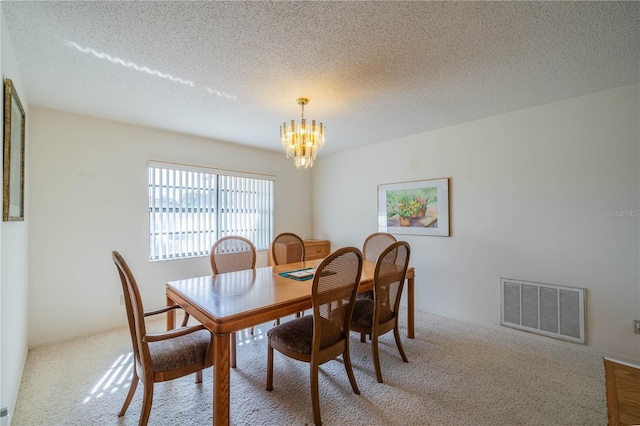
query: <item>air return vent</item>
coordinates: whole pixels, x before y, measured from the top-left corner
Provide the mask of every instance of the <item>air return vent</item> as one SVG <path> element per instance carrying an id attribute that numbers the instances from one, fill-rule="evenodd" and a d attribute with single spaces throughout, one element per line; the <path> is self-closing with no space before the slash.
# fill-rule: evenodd
<path id="1" fill-rule="evenodd" d="M 585 344 L 585 289 L 552 285 L 511 279 L 501 278 L 500 282 L 501 292 L 501 325 L 517 329 L 573 342 Z"/>

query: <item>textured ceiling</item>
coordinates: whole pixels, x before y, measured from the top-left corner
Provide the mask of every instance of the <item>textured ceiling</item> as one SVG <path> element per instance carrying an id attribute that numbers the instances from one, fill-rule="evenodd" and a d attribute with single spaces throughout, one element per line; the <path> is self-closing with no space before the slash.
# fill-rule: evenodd
<path id="1" fill-rule="evenodd" d="M 279 124 L 301 116 L 295 99 L 302 96 L 312 99 L 305 109 L 306 118 L 323 121 L 327 128 L 327 140 L 323 153 L 331 153 L 640 81 L 640 4 L 636 2 L 192 2 L 2 1 L 1 5 L 16 52 L 30 104 L 280 151 Z"/>

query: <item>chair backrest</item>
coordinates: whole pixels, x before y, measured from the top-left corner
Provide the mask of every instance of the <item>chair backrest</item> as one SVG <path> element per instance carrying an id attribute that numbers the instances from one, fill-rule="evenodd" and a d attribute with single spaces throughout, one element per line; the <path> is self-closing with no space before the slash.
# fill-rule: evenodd
<path id="1" fill-rule="evenodd" d="M 291 233 L 281 233 L 274 238 L 271 245 L 271 252 L 273 264 L 277 265 L 296 262 L 303 262 L 305 255 L 305 249 L 303 241 L 298 235 Z"/>
<path id="2" fill-rule="evenodd" d="M 144 310 L 138 286 L 134 277 L 128 265 L 120 253 L 116 251 L 112 251 L 112 258 L 117 268 L 121 280 L 123 291 L 129 327 L 131 335 L 134 357 L 144 371 L 145 365 L 150 365 L 150 357 L 147 344 L 143 344 L 142 338 L 146 335 L 146 330 L 144 318 Z M 149 361 L 147 364 L 143 361 L 145 358 Z"/>
<path id="3" fill-rule="evenodd" d="M 345 247 L 336 251 L 323 260 L 318 267 L 314 276 L 312 287 L 312 300 L 314 324 L 312 351 L 314 352 L 334 344 L 344 339 L 348 339 L 351 320 L 358 287 L 362 271 L 362 252 L 356 247 Z"/>
<path id="4" fill-rule="evenodd" d="M 386 322 L 392 318 L 397 317 L 399 308 L 402 291 L 404 284 L 410 256 L 410 247 L 408 243 L 404 241 L 400 241 L 392 244 L 385 249 L 378 258 L 374 274 L 374 299 L 375 303 L 374 316 L 378 319 L 378 323 Z"/>
<path id="5" fill-rule="evenodd" d="M 367 237 L 363 245 L 363 255 L 365 260 L 372 261 L 376 261 L 383 250 L 393 243 L 396 242 L 396 238 L 392 235 L 388 233 L 379 232 L 370 235 Z"/>
<path id="6" fill-rule="evenodd" d="M 213 245 L 210 252 L 210 259 L 212 270 L 214 275 L 227 272 L 232 272 L 249 269 L 254 269 L 256 261 L 256 249 L 252 242 L 245 238 L 238 236 L 226 236 L 216 241 Z"/>

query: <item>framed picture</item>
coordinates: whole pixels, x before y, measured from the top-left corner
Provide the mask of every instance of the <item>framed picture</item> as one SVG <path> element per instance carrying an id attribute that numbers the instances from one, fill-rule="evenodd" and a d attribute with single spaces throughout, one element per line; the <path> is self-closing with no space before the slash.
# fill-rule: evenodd
<path id="1" fill-rule="evenodd" d="M 25 151 L 25 112 L 11 80 L 5 78 L 4 134 L 3 167 L 3 221 L 24 221 L 24 173 Z"/>
<path id="2" fill-rule="evenodd" d="M 449 236 L 449 178 L 437 179 L 378 185 L 378 232 L 387 232 L 393 234 L 423 235 Z"/>

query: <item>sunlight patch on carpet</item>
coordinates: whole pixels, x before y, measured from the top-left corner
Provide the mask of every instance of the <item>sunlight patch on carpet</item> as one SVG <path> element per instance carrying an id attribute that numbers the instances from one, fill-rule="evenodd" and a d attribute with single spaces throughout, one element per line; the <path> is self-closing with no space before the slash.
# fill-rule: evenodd
<path id="1" fill-rule="evenodd" d="M 83 404 L 89 402 L 92 398 L 97 399 L 105 395 L 104 393 L 113 394 L 119 390 L 128 387 L 131 382 L 133 368 L 134 362 L 132 357 L 134 353 L 130 352 L 118 356 L 116 360 L 96 384 L 90 392 L 90 394 L 83 400 Z"/>

